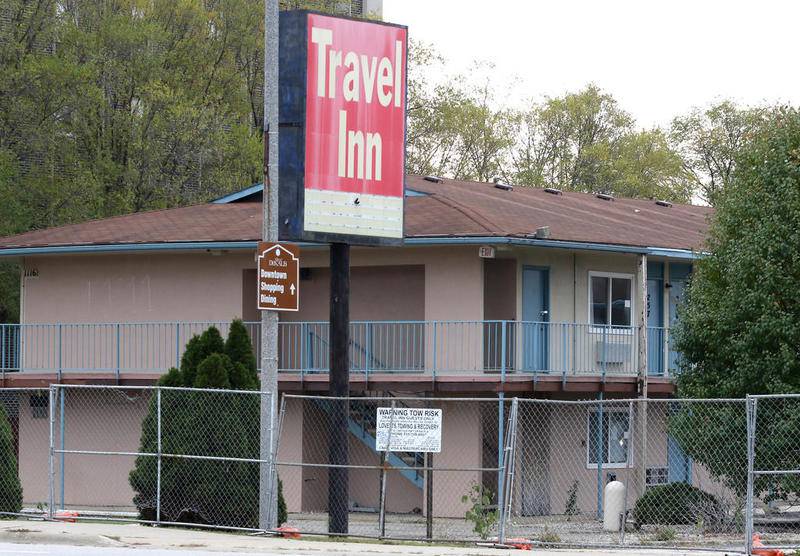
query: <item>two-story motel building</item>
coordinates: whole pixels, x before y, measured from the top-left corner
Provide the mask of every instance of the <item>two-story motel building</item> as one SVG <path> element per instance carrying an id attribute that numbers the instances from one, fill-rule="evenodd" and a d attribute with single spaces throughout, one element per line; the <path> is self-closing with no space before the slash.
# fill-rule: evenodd
<path id="1" fill-rule="evenodd" d="M 352 312 L 351 387 L 352 395 L 398 393 L 407 395 L 548 397 L 566 399 L 639 396 L 645 379 L 650 397 L 671 396 L 677 356 L 670 348 L 670 329 L 694 260 L 702 250 L 711 208 L 520 187 L 509 190 L 490 184 L 411 176 L 407 177 L 405 245 L 397 248 L 352 248 Z M 0 379 L 4 388 L 46 386 L 52 383 L 147 385 L 178 362 L 187 339 L 214 323 L 222 329 L 237 316 L 250 324 L 255 350 L 259 340 L 254 255 L 262 226 L 261 186 L 255 186 L 208 204 L 140 213 L 31 232 L 0 239 L 0 257 L 21 264 L 21 323 L 0 329 Z M 327 392 L 328 251 L 325 245 L 302 245 L 300 312 L 280 314 L 280 392 Z M 88 470 L 78 461 L 65 469 L 70 498 L 91 505 L 92 489 L 83 487 L 103 473 L 107 492 L 118 492 L 118 507 L 131 507 L 127 475 L 102 467 Z M 446 436 L 461 443 L 476 465 L 484 458 L 492 416 L 460 415 L 455 405 L 444 423 Z M 104 442 L 111 448 L 136 450 L 146 403 L 119 405 L 111 398 L 101 407 L 85 408 L 93 417 L 132 423 Z M 48 427 L 38 400 L 21 398 L 12 414 L 19 431 L 20 469 L 47 465 L 40 448 L 26 445 L 26 430 Z M 288 407 L 280 457 L 296 457 L 315 450 L 302 431 L 320 417 L 313 408 L 298 403 Z M 574 461 L 570 472 L 590 481 L 598 464 L 587 457 L 585 432 L 546 448 L 548 437 L 531 440 L 555 462 Z M 317 511 L 325 501 L 303 487 L 313 478 L 324 481 L 318 470 L 294 468 L 283 476 L 290 511 Z M 692 480 L 693 469 L 672 442 L 649 446 L 645 466 L 661 469 L 672 480 Z M 405 511 L 422 507 L 423 485 L 410 474 L 395 474 L 391 509 Z M 531 497 L 530 512 L 547 513 L 549 504 L 562 505 L 566 486 L 539 478 L 529 489 L 547 490 Z M 572 414 L 555 412 L 549 417 L 551 436 L 563 431 L 589 431 Z M 353 503 L 373 507 L 375 486 L 350 482 Z M 22 472 L 26 503 L 41 498 L 45 483 Z M 367 462 L 378 457 L 354 436 L 352 453 Z M 594 502 L 590 492 L 578 501 L 589 510 Z M 649 426 L 663 431 L 663 420 L 653 419 Z M 441 496 L 441 513 L 451 511 Z"/>

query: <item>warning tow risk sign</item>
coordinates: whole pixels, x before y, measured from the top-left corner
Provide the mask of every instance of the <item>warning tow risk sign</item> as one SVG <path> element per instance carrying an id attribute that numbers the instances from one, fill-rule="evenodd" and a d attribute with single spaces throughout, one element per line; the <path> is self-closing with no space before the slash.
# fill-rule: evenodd
<path id="1" fill-rule="evenodd" d="M 442 409 L 377 407 L 376 447 L 377 451 L 423 452 L 441 453 Z"/>

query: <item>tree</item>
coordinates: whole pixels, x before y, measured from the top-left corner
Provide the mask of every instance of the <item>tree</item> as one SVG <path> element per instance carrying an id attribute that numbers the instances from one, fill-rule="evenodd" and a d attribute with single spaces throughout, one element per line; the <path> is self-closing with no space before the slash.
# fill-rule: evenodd
<path id="1" fill-rule="evenodd" d="M 207 392 L 180 390 L 163 390 L 161 394 L 161 436 L 163 453 L 255 459 L 259 459 L 259 396 L 250 394 L 238 395 L 226 392 Z M 246 462 L 200 460 L 165 457 L 162 462 L 161 495 L 161 517 L 162 521 L 197 522 L 238 527 L 258 527 L 258 501 L 259 465 Z M 212 327 L 189 341 L 179 369 L 172 369 L 159 380 L 161 386 L 221 389 L 257 390 L 259 386 L 256 368 L 249 337 L 243 323 L 238 320 L 232 323 L 227 341 L 223 342 L 218 330 Z M 129 480 L 135 494 L 134 500 L 142 519 L 155 520 L 157 459 L 149 456 L 138 456 Z M 152 453 L 157 451 L 157 406 L 153 399 L 142 425 L 141 452 Z M 283 519 L 285 520 L 285 504 L 279 491 L 279 507 L 284 508 Z"/>
<path id="2" fill-rule="evenodd" d="M 522 115 L 519 136 L 513 154 L 513 168 L 511 172 L 515 183 L 540 187 L 553 187 L 576 191 L 613 193 L 621 196 L 655 198 L 686 202 L 691 197 L 690 180 L 677 153 L 672 150 L 662 132 L 658 129 L 637 131 L 632 117 L 620 108 L 613 96 L 590 84 L 581 91 L 535 103 Z"/>
<path id="3" fill-rule="evenodd" d="M 18 465 L 13 440 L 12 433 L 5 410 L 0 403 L 0 512 L 13 513 L 19 513 L 22 509 L 22 489 L 18 474 Z"/>
<path id="4" fill-rule="evenodd" d="M 708 238 L 708 256 L 697 262 L 685 304 L 680 309 L 675 347 L 681 354 L 678 394 L 683 397 L 740 398 L 747 394 L 786 393 L 797 392 L 800 387 L 800 251 L 800 111 L 786 108 L 774 112 L 735 157 L 731 179 L 716 197 L 717 207 Z M 733 410 L 723 404 L 712 420 L 688 409 L 679 417 L 683 430 L 690 431 L 680 441 L 684 450 L 740 493 L 745 483 L 744 407 Z M 796 403 L 773 403 L 759 410 L 757 468 L 792 469 L 800 463 L 800 412 Z M 797 482 L 784 478 L 761 477 L 757 488 L 781 492 L 787 488 L 798 493 Z M 720 454 L 727 454 L 722 465 Z M 716 415 L 727 410 L 728 416 Z"/>
<path id="5" fill-rule="evenodd" d="M 507 161 L 510 150 L 514 143 L 517 115 L 514 110 L 499 106 L 490 78 L 492 66 L 478 63 L 469 76 L 454 75 L 436 81 L 435 76 L 443 74 L 444 59 L 431 46 L 412 41 L 409 49 L 407 163 L 406 168 L 409 173 L 444 176 L 457 179 L 487 181 L 507 175 Z"/>
<path id="6" fill-rule="evenodd" d="M 695 108 L 687 114 L 673 119 L 670 131 L 670 140 L 683 159 L 685 167 L 690 174 L 700 197 L 709 204 L 714 205 L 720 192 L 730 181 L 734 172 L 737 153 L 744 147 L 748 140 L 765 122 L 769 112 L 766 108 L 739 108 L 732 101 L 726 100 L 713 105 L 705 109 Z"/>

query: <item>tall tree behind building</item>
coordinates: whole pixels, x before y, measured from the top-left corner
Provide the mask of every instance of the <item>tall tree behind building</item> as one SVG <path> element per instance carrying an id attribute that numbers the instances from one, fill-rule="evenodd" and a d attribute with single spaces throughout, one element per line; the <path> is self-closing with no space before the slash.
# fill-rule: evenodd
<path id="1" fill-rule="evenodd" d="M 670 140 L 680 154 L 695 186 L 698 197 L 712 205 L 716 205 L 720 192 L 730 183 L 735 167 L 735 157 L 768 119 L 771 109 L 760 107 L 749 108 L 736 106 L 732 101 L 723 101 L 706 108 L 695 108 L 688 113 L 674 119 L 670 131 Z"/>

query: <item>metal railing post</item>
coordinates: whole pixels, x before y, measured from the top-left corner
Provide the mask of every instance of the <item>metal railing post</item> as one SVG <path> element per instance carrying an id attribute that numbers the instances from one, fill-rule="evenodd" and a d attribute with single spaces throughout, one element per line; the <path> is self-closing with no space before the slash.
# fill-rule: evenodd
<path id="1" fill-rule="evenodd" d="M 161 487 L 162 465 L 162 403 L 161 388 L 157 386 L 156 393 L 157 417 L 157 466 L 156 489 L 156 523 L 160 525 L 161 519 Z"/>
<path id="2" fill-rule="evenodd" d="M 116 379 L 119 384 L 121 369 L 121 324 L 117 322 L 116 327 Z"/>
<path id="3" fill-rule="evenodd" d="M 432 366 L 432 379 L 435 383 L 436 378 L 437 364 L 438 337 L 437 322 L 432 320 L 433 332 L 433 343 Z"/>
<path id="4" fill-rule="evenodd" d="M 504 383 L 505 382 L 506 368 L 506 349 L 507 327 L 507 321 L 503 320 L 501 324 L 501 382 Z"/>
<path id="5" fill-rule="evenodd" d="M 180 325 L 179 321 L 176 325 L 175 334 L 176 338 L 175 347 L 175 368 L 180 368 Z"/>
<path id="6" fill-rule="evenodd" d="M 372 351 L 371 348 L 371 331 L 370 322 L 365 322 L 365 335 L 366 337 L 364 351 L 365 349 L 365 380 L 369 380 L 370 360 Z"/>
<path id="7" fill-rule="evenodd" d="M 748 556 L 752 555 L 754 527 L 753 521 L 754 509 L 754 501 L 755 441 L 757 417 L 757 398 L 747 395 L 746 402 L 747 442 L 747 481 L 745 529 L 745 543 L 746 553 Z"/>
<path id="8" fill-rule="evenodd" d="M 60 383 L 62 376 L 62 325 L 60 322 L 57 326 L 57 332 L 58 336 L 57 341 L 57 378 Z"/>
<path id="9" fill-rule="evenodd" d="M 48 516 L 51 521 L 54 517 L 55 495 L 55 413 L 56 385 L 51 384 L 48 392 L 49 424 L 49 453 L 48 492 Z"/>

